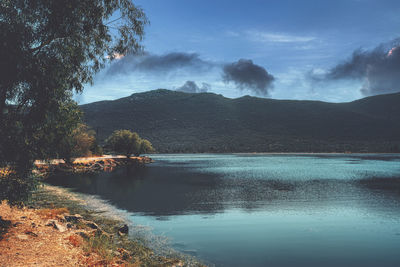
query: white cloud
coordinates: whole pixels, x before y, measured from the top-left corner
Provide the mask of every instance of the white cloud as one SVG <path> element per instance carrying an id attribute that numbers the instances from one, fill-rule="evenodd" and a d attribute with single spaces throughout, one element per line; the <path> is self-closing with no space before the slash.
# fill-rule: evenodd
<path id="1" fill-rule="evenodd" d="M 250 31 L 246 31 L 245 33 L 247 37 L 251 40 L 256 42 L 271 43 L 303 43 L 313 41 L 317 39 L 318 38 L 311 36 L 307 36 L 295 35 L 284 33 L 268 32 L 256 31 L 252 30 Z"/>

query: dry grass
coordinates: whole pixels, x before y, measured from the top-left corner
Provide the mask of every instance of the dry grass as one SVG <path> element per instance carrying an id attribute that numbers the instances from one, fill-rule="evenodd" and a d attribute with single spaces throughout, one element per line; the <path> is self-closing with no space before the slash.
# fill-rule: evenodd
<path id="1" fill-rule="evenodd" d="M 123 223 L 116 218 L 104 216 L 104 214 L 87 209 L 87 203 L 75 194 L 59 188 L 46 185 L 34 194 L 31 205 L 39 207 L 53 208 L 58 207 L 67 207 L 71 214 L 78 214 L 82 215 L 84 219 L 95 222 L 102 230 L 106 232 L 108 237 L 113 236 L 113 239 L 108 239 L 105 237 L 98 237 L 90 236 L 86 239 L 82 239 L 82 243 L 78 246 L 88 253 L 99 253 L 105 256 L 105 265 L 115 255 L 109 252 L 107 248 L 118 251 L 120 255 L 113 260 L 120 266 L 205 266 L 194 259 L 185 257 L 181 255 L 163 257 L 158 255 L 144 243 L 139 240 L 130 240 L 127 236 L 119 237 L 116 231 L 116 226 Z M 87 226 L 83 222 L 79 222 L 74 226 L 79 229 L 83 229 Z M 68 238 L 68 241 L 72 247 L 75 241 L 75 237 Z M 106 245 L 98 244 L 100 240 L 104 240 Z M 93 264 L 89 259 L 85 264 Z M 123 265 L 119 263 L 122 259 Z M 87 240 L 90 243 L 86 244 Z M 125 252 L 121 253 L 123 249 Z"/>
<path id="2" fill-rule="evenodd" d="M 84 251 L 87 253 L 94 253 L 100 255 L 102 259 L 104 259 L 109 265 L 114 259 L 114 253 L 117 249 L 117 248 L 113 242 L 113 240 L 107 236 L 102 234 L 100 235 L 96 235 L 89 237 L 89 238 L 85 243 L 83 247 Z"/>
<path id="3" fill-rule="evenodd" d="M 0 203 L 0 214 L 4 220 L 10 220 L 12 225 L 4 235 L 0 243 L 0 266 L 82 266 L 83 260 L 87 258 L 82 248 L 72 244 L 67 237 L 71 235 L 71 231 L 61 232 L 49 226 L 45 226 L 48 220 L 46 216 L 42 217 L 42 213 L 36 210 L 24 208 L 10 207 L 6 202 Z M 100 258 L 100 256 L 92 255 L 90 256 Z"/>
<path id="4" fill-rule="evenodd" d="M 48 219 L 56 219 L 57 217 L 58 216 L 64 214 L 68 214 L 69 212 L 70 211 L 66 208 L 56 208 L 52 209 L 41 209 L 36 211 L 37 214 L 43 218 Z"/>
<path id="5" fill-rule="evenodd" d="M 80 236 L 76 234 L 73 234 L 68 237 L 68 241 L 75 247 L 80 247 L 82 245 L 83 241 L 82 237 L 80 237 Z"/>

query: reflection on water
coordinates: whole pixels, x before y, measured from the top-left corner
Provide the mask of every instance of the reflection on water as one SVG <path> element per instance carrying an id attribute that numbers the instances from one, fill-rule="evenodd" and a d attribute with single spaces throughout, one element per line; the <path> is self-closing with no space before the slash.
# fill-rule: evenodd
<path id="1" fill-rule="evenodd" d="M 68 187 L 84 193 L 97 195 L 119 208 L 132 212 L 132 220 L 140 224 L 152 226 L 156 232 L 171 237 L 174 247 L 219 265 L 228 266 L 335 266 L 339 265 L 356 266 L 398 266 L 400 259 L 397 252 L 400 248 L 400 156 L 385 155 L 245 155 L 158 155 L 153 157 L 157 162 L 145 168 L 131 169 L 120 169 L 114 172 L 95 175 L 55 176 L 48 183 Z"/>

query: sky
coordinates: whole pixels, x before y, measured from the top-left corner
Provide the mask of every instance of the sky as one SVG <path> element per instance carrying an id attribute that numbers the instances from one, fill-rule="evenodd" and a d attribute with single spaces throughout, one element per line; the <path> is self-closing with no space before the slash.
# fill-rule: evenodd
<path id="1" fill-rule="evenodd" d="M 212 92 L 232 98 L 248 95 L 278 99 L 318 100 L 332 102 L 345 102 L 371 95 L 400 92 L 400 48 L 396 49 L 400 43 L 400 0 L 284 0 L 274 1 L 248 0 L 244 1 L 232 0 L 205 0 L 199 1 L 177 0 L 136 0 L 132 1 L 144 10 L 150 22 L 145 29 L 146 34 L 143 43 L 144 51 L 143 55 L 128 55 L 114 61 L 95 76 L 93 85 L 86 85 L 83 93 L 74 97 L 80 104 L 103 100 L 112 100 L 140 92 L 162 88 L 190 92 Z"/>

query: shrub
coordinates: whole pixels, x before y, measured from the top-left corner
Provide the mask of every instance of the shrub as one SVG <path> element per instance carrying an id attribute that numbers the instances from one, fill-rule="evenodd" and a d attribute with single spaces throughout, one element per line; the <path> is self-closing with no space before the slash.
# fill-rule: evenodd
<path id="1" fill-rule="evenodd" d="M 28 200 L 30 196 L 32 191 L 36 189 L 38 184 L 38 178 L 32 174 L 27 175 L 25 179 L 21 179 L 19 175 L 17 175 L 15 171 L 9 170 L 5 172 L 0 172 L 0 200 L 7 200 L 12 205 L 20 205 L 24 202 Z"/>

